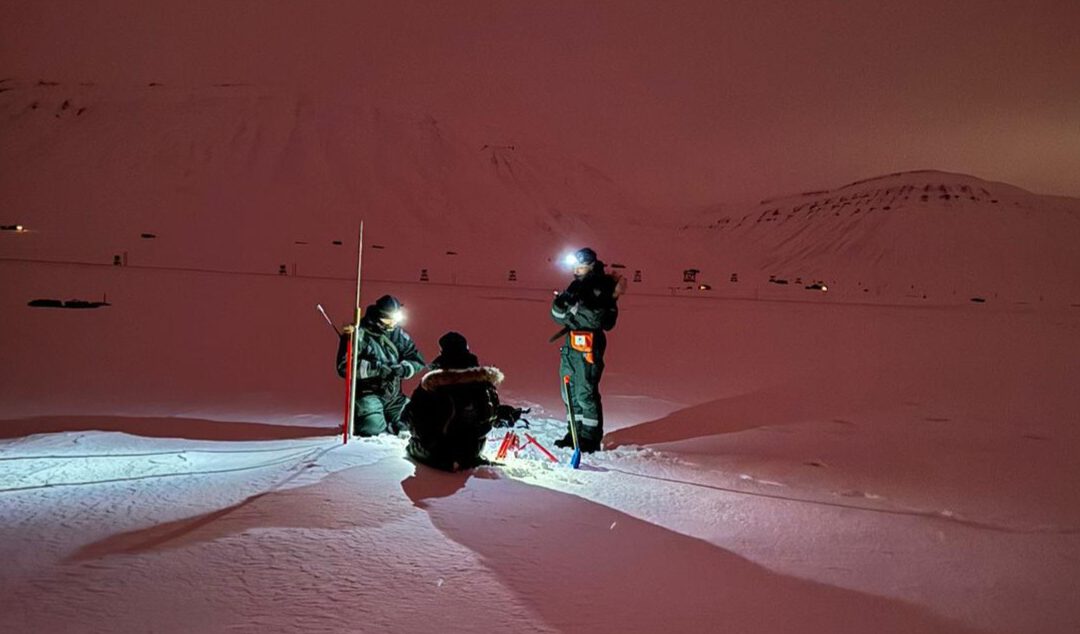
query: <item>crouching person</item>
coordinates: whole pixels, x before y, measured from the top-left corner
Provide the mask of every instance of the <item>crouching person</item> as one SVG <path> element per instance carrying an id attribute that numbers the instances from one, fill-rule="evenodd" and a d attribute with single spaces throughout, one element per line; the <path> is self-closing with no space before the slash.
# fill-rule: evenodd
<path id="1" fill-rule="evenodd" d="M 477 358 L 469 351 L 464 337 L 452 331 L 439 339 L 441 353 L 432 363 L 433 369 L 421 379 L 402 415 L 402 419 L 412 433 L 406 452 L 416 461 L 441 470 L 454 471 L 471 468 L 489 463 L 481 454 L 494 422 L 499 402 L 496 388 L 504 377 L 497 368 L 479 365 Z"/>
<path id="2" fill-rule="evenodd" d="M 360 321 L 361 337 L 354 386 L 356 396 L 355 403 L 353 436 L 373 436 L 384 433 L 397 434 L 405 428 L 400 418 L 407 401 L 401 386 L 403 380 L 410 379 L 425 367 L 424 359 L 409 335 L 400 325 L 404 318 L 403 305 L 395 296 L 385 295 L 366 308 Z M 351 342 L 351 326 L 346 326 L 346 331 L 340 338 L 336 361 L 338 373 L 343 379 L 347 374 L 348 349 Z"/>

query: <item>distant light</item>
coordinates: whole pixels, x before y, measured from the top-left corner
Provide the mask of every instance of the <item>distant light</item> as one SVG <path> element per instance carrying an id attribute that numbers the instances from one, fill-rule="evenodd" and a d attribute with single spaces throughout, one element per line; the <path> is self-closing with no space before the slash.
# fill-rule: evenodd
<path id="1" fill-rule="evenodd" d="M 821 287 L 822 292 L 826 292 L 828 291 L 828 287 L 824 285 L 822 285 L 822 289 Z"/>

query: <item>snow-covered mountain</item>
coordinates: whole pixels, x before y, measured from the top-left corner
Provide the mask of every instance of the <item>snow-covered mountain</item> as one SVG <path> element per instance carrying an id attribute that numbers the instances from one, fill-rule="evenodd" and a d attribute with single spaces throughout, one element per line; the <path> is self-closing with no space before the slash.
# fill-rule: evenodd
<path id="1" fill-rule="evenodd" d="M 105 262 L 125 253 L 129 264 L 215 268 L 276 272 L 281 264 L 307 275 L 349 276 L 359 219 L 366 221 L 367 242 L 387 256 L 369 260 L 370 276 L 413 280 L 425 268 L 433 281 L 505 280 L 511 268 L 525 281 L 562 247 L 598 237 L 606 226 L 641 214 L 611 180 L 597 170 L 542 148 L 526 148 L 501 139 L 467 139 L 456 135 L 452 126 L 424 114 L 386 110 L 355 96 L 308 94 L 242 85 L 121 87 L 7 80 L 0 95 L 0 188 L 5 195 L 5 222 L 25 224 L 35 232 L 1 245 L 6 256 Z M 516 241 L 515 261 L 495 261 L 483 246 L 493 241 Z"/>
<path id="2" fill-rule="evenodd" d="M 475 631 L 479 618 L 491 629 L 527 632 L 966 632 L 1076 632 L 1078 527 L 1077 475 L 1077 311 L 1047 294 L 1046 311 L 1015 305 L 1024 291 L 1075 289 L 1077 204 L 942 172 L 901 174 L 709 216 L 679 230 L 675 212 L 642 221 L 607 178 L 570 160 L 509 144 L 460 140 L 444 122 L 347 99 L 289 95 L 247 86 L 114 88 L 2 82 L 0 96 L 0 182 L 6 224 L 25 224 L 31 231 L 0 233 L 0 345 L 6 364 L 0 391 L 0 582 L 1 631 L 169 632 L 314 631 Z M 603 381 L 607 449 L 578 471 L 526 454 L 502 467 L 451 475 L 417 467 L 404 458 L 402 439 L 385 437 L 341 444 L 342 386 L 332 363 L 338 339 L 314 308 L 321 302 L 338 321 L 352 314 L 355 224 L 366 220 L 365 299 L 395 292 L 409 307 L 408 329 L 429 360 L 439 336 L 451 328 L 467 334 L 475 353 L 507 374 L 499 398 L 530 409 L 531 431 L 547 446 L 565 430 L 546 283 L 564 285 L 569 275 L 546 262 L 559 248 L 589 242 L 608 260 L 644 274 L 621 301 Z M 92 311 L 28 307 L 37 297 L 97 297 L 105 291 L 112 305 Z M 795 286 L 794 278 L 826 280 L 835 289 L 824 295 Z M 955 303 L 932 311 L 867 303 Z M 810 302 L 706 301 L 754 295 Z M 201 269 L 267 272 L 264 276 L 218 275 Z M 709 289 L 681 281 L 689 267 Z M 979 292 L 993 305 L 970 305 L 965 295 Z M 108 265 L 124 252 L 129 266 Z"/>
<path id="3" fill-rule="evenodd" d="M 0 186 L 5 204 L 4 224 L 25 224 L 32 232 L 0 240 L 0 256 L 105 263 L 118 256 L 129 265 L 181 267 L 340 277 L 352 276 L 357 223 L 366 222 L 366 277 L 416 282 L 424 271 L 431 282 L 508 284 L 544 287 L 558 283 L 561 274 L 551 260 L 569 246 L 593 245 L 605 260 L 623 265 L 628 278 L 640 271 L 640 290 L 806 299 L 805 286 L 820 281 L 828 285 L 830 300 L 951 303 L 979 299 L 1035 304 L 1080 302 L 1080 200 L 1037 195 L 1006 184 L 937 171 L 906 172 L 747 205 L 716 205 L 677 229 L 685 215 L 674 210 L 646 210 L 627 200 L 616 183 L 595 169 L 545 148 L 522 147 L 506 140 L 461 138 L 452 124 L 418 112 L 380 108 L 356 94 L 302 93 L 257 86 L 106 86 L 5 79 L 0 94 Z M 686 269 L 697 269 L 705 292 L 682 280 Z"/>
<path id="4" fill-rule="evenodd" d="M 967 301 L 973 297 L 1014 302 L 1080 302 L 1080 200 L 1037 195 L 1004 183 L 988 182 L 972 176 L 934 171 L 915 171 L 862 180 L 833 190 L 815 191 L 769 200 L 723 215 L 709 210 L 683 229 L 683 236 L 699 242 L 703 259 L 723 271 L 751 271 L 758 282 L 774 276 L 790 283 L 825 281 L 833 291 L 848 297 L 908 297 L 935 302 Z"/>

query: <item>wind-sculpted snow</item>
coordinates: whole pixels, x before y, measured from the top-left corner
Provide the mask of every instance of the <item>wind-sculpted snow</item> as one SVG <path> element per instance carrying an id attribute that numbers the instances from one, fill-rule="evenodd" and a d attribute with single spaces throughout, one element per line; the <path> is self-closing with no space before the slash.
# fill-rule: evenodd
<path id="1" fill-rule="evenodd" d="M 0 384 L 0 546 L 3 631 L 424 631 L 437 621 L 443 631 L 475 631 L 476 627 L 533 632 L 714 632 L 1072 632 L 1080 619 L 1071 598 L 1080 588 L 1074 561 L 1080 548 L 1080 501 L 1068 483 L 1078 479 L 1075 381 L 1080 357 L 1076 313 L 997 304 L 929 308 L 835 303 L 734 300 L 629 292 L 612 335 L 603 385 L 608 448 L 568 470 L 568 451 L 551 447 L 564 429 L 545 289 L 370 282 L 365 294 L 395 293 L 406 303 L 409 330 L 428 359 L 445 330 L 463 331 L 480 360 L 503 369 L 502 401 L 531 409 L 529 431 L 561 459 L 556 465 L 531 448 L 509 456 L 503 466 L 452 475 L 417 467 L 404 458 L 404 439 L 387 437 L 340 443 L 341 385 L 331 363 L 338 341 L 314 307 L 320 301 L 334 317 L 349 314 L 350 281 L 4 263 L 3 312 L 17 316 L 0 341 L 18 376 Z M 41 311 L 24 303 L 38 285 L 109 288 L 110 312 Z M 489 435 L 491 456 L 505 431 Z"/>
<path id="2" fill-rule="evenodd" d="M 77 452 L 97 480 L 63 493 L 41 492 L 2 495 L 8 544 L 25 541 L 32 524 L 58 520 L 73 503 L 83 510 L 63 521 L 75 532 L 49 535 L 47 561 L 8 572 L 6 593 L 18 608 L 1 617 L 14 630 L 170 631 L 285 630 L 355 631 L 356 626 L 406 630 L 449 616 L 445 631 L 472 631 L 468 616 L 483 615 L 486 626 L 538 632 L 582 628 L 598 631 L 647 632 L 665 624 L 683 631 L 709 631 L 720 621 L 743 631 L 817 631 L 974 632 L 912 605 L 774 572 L 710 541 L 634 516 L 656 501 L 628 494 L 665 461 L 646 452 L 606 456 L 592 467 L 578 472 L 512 458 L 509 468 L 450 474 L 413 467 L 400 458 L 400 440 L 360 441 L 347 446 L 326 442 L 272 450 L 293 453 L 262 476 L 213 477 L 190 460 L 196 449 L 158 458 L 190 473 L 180 484 L 141 484 L 134 506 L 121 501 L 109 472 L 119 463 L 133 468 L 141 461 L 135 450 L 149 441 L 100 434 L 63 441 L 44 436 L 22 443 L 12 459 L 46 460 Z M 215 450 L 218 470 L 252 467 L 252 443 L 233 442 Z M 108 517 L 115 533 L 95 539 L 98 523 Z M 703 510 L 674 507 L 668 523 Z M 727 507 L 740 503 L 720 491 L 709 497 Z M 613 494 L 625 498 L 621 509 L 603 500 Z M 87 444 L 101 452 L 91 459 Z"/>
<path id="3" fill-rule="evenodd" d="M 0 16 L 0 341 L 0 632 L 260 632 L 898 633 L 1074 634 L 1080 631 L 1080 391 L 1080 202 L 936 169 L 888 174 L 829 189 L 843 174 L 894 171 L 915 161 L 1075 189 L 1075 97 L 1061 86 L 1077 74 L 1066 2 L 971 10 L 991 3 L 849 3 L 839 12 L 785 3 L 636 3 L 490 3 L 254 2 L 113 2 L 3 3 Z M 446 330 L 464 333 L 481 361 L 505 371 L 501 402 L 530 409 L 528 431 L 559 458 L 556 463 L 528 444 L 495 466 L 448 474 L 412 464 L 401 437 L 341 441 L 343 383 L 332 366 L 340 326 L 354 315 L 357 228 L 364 221 L 362 303 L 389 292 L 405 302 L 406 327 L 428 361 Z M 565 432 L 550 300 L 570 279 L 558 256 L 588 245 L 628 284 L 604 367 L 605 450 L 568 469 L 569 451 L 551 446 Z M 558 149 L 567 143 L 634 180 L 622 183 Z M 711 192 L 726 192 L 699 214 L 682 211 Z M 751 205 L 729 202 L 771 186 L 770 198 Z M 623 186 L 662 202 L 645 210 Z M 493 430 L 485 453 L 492 456 L 505 430 Z"/>
<path id="4" fill-rule="evenodd" d="M 449 122 L 383 110 L 366 103 L 244 86 L 110 88 L 17 83 L 1 94 L 0 188 L 30 230 L 0 233 L 0 344 L 7 372 L 0 384 L 0 631 L 170 632 L 391 631 L 660 632 L 1076 632 L 1080 621 L 1074 598 L 1080 591 L 1080 516 L 1076 376 L 1080 376 L 1076 201 L 1043 197 L 968 176 L 930 172 L 899 174 L 733 210 L 680 229 L 660 215 L 643 225 L 610 181 L 588 168 L 526 148 L 460 140 Z M 590 245 L 629 282 L 603 373 L 606 449 L 573 471 L 526 449 L 499 467 L 452 475 L 417 467 L 404 458 L 404 438 L 339 442 L 343 386 L 331 363 L 339 340 L 315 308 L 322 305 L 338 327 L 354 313 L 355 230 L 365 220 L 363 300 L 392 292 L 404 302 L 409 333 L 429 361 L 446 330 L 462 331 L 481 360 L 505 371 L 501 400 L 532 409 L 530 432 L 549 447 L 564 431 L 549 301 L 570 275 L 556 263 L 560 249 Z M 40 297 L 107 297 L 108 305 L 86 312 L 31 306 Z"/>

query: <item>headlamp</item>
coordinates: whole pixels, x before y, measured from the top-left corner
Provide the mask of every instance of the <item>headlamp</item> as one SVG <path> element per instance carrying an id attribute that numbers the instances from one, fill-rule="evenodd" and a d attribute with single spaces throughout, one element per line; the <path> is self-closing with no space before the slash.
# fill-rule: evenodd
<path id="1" fill-rule="evenodd" d="M 582 258 L 580 250 L 566 254 L 563 258 L 563 264 L 570 268 L 588 266 L 589 262 Z"/>

